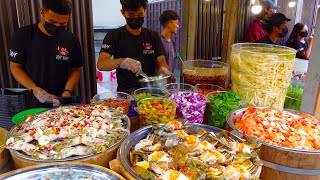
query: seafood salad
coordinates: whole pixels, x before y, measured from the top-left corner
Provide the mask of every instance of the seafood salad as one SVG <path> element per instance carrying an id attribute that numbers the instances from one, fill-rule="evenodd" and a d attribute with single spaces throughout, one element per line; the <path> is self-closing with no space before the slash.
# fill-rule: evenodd
<path id="1" fill-rule="evenodd" d="M 77 106 L 66 106 L 51 110 L 42 113 L 27 117 L 24 122 L 15 127 L 6 142 L 5 148 L 19 151 L 35 159 L 40 159 L 44 160 L 49 159 L 63 159 L 74 156 L 81 156 L 103 152 L 116 143 L 129 133 L 122 119 L 122 112 L 114 109 L 109 109 L 108 107 L 100 105 L 81 105 Z"/>
<path id="2" fill-rule="evenodd" d="M 234 125 L 244 133 L 248 135 L 259 139 L 263 141 L 279 145 L 284 146 L 301 149 L 312 150 L 320 150 L 320 121 L 314 117 L 310 115 L 305 113 L 301 113 L 295 114 L 285 111 L 279 110 L 272 108 L 248 108 L 243 115 L 237 117 Z"/>
<path id="3" fill-rule="evenodd" d="M 146 138 L 141 140 L 131 149 L 129 154 L 130 162 L 134 171 L 144 179 L 180 180 L 216 179 L 235 180 L 246 180 L 258 178 L 253 175 L 258 167 L 263 166 L 254 149 L 261 147 L 257 143 L 244 140 L 240 142 L 233 139 L 229 136 L 229 132 L 223 131 L 218 134 L 210 132 L 191 124 L 180 122 L 175 120 L 171 120 L 165 124 L 154 125 L 151 131 Z"/>

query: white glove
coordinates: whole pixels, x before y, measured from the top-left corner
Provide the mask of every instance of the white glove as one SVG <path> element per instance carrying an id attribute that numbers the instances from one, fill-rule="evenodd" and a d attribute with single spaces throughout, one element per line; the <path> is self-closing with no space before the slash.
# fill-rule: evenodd
<path id="1" fill-rule="evenodd" d="M 142 71 L 142 67 L 140 62 L 136 60 L 129 58 L 127 58 L 118 66 L 122 69 L 126 69 L 133 72 L 136 76 L 140 75 L 140 74 Z"/>
<path id="2" fill-rule="evenodd" d="M 58 102 L 56 101 L 60 101 L 57 99 L 59 98 L 54 95 L 48 93 L 44 90 L 42 88 L 36 87 L 38 88 L 33 89 L 33 93 L 35 97 L 39 100 L 40 103 L 44 103 L 45 102 L 57 104 Z"/>

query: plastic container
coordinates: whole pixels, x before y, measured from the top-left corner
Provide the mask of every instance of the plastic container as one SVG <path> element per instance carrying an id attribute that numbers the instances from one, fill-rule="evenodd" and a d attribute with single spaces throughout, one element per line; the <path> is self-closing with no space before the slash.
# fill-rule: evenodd
<path id="1" fill-rule="evenodd" d="M 129 114 L 130 103 L 134 100 L 133 97 L 126 93 L 122 92 L 106 92 L 94 96 L 91 102 L 95 104 L 100 103 L 108 107 L 113 108 L 115 109 L 120 107 L 124 109 L 124 113 L 127 114 Z"/>
<path id="2" fill-rule="evenodd" d="M 223 91 L 225 91 L 225 89 L 217 85 L 209 84 L 198 84 L 194 87 L 196 88 L 198 93 L 206 96 L 207 95 L 212 92 Z"/>
<path id="3" fill-rule="evenodd" d="M 232 85 L 232 91 L 236 93 L 240 94 L 241 98 L 243 102 L 246 107 L 264 107 L 268 106 L 269 107 L 273 107 L 279 109 L 283 109 L 286 96 L 287 90 L 286 88 L 275 88 L 267 90 L 256 87 L 255 88 L 246 86 L 233 82 Z"/>
<path id="4" fill-rule="evenodd" d="M 246 73 L 236 70 L 232 69 L 231 72 L 231 76 L 232 82 L 239 83 L 239 81 L 242 85 L 253 88 L 258 87 L 265 90 L 271 90 L 274 88 L 288 88 L 291 82 L 292 71 L 290 71 L 283 76 L 280 76 L 272 74 L 266 74 L 266 76 L 250 74 L 251 73 Z"/>
<path id="5" fill-rule="evenodd" d="M 183 68 L 183 75 L 184 81 L 185 83 L 193 85 L 205 83 L 203 84 L 212 84 L 217 85 L 224 88 L 228 88 L 229 78 L 229 70 L 230 68 L 228 64 L 219 61 L 205 60 L 187 60 L 189 61 L 185 61 Z"/>
<path id="6" fill-rule="evenodd" d="M 159 97 L 163 97 L 168 94 L 167 93 L 164 89 L 158 88 L 147 87 L 145 88 L 141 88 L 134 91 L 134 98 L 136 102 L 137 102 L 142 99 L 149 98 Z"/>
<path id="7" fill-rule="evenodd" d="M 242 99 L 247 106 L 267 106 L 282 109 L 283 107 L 286 95 L 286 90 L 290 84 L 296 52 L 296 50 L 294 49 L 282 46 L 266 44 L 248 43 L 239 43 L 232 46 L 230 63 L 231 67 L 231 72 L 232 90 L 241 95 Z"/>
<path id="8" fill-rule="evenodd" d="M 137 107 L 136 109 L 139 115 L 140 125 L 142 127 L 154 124 L 163 123 L 170 121 L 168 120 L 173 120 L 175 119 L 176 109 L 176 104 L 175 102 L 165 98 L 147 98 L 141 100 L 137 103 Z"/>
<path id="9" fill-rule="evenodd" d="M 302 102 L 304 87 L 304 85 L 295 84 L 291 84 L 293 85 L 290 85 L 287 91 L 287 96 L 285 100 L 284 107 L 284 108 L 288 109 L 292 109 L 295 110 L 300 111 L 300 109 Z"/>
<path id="10" fill-rule="evenodd" d="M 227 93 L 231 93 L 233 92 L 221 91 L 220 92 L 216 92 L 210 93 L 207 95 L 208 105 L 209 103 L 208 110 L 208 124 L 212 126 L 217 127 L 222 129 L 226 129 L 226 118 L 230 112 L 231 112 L 237 109 L 241 108 L 242 104 L 242 101 L 241 103 L 240 98 L 238 99 L 234 98 L 234 101 L 231 101 L 231 99 L 228 99 L 228 101 L 222 99 L 217 97 L 220 94 Z M 208 98 L 212 96 L 216 97 L 218 99 Z"/>
<path id="11" fill-rule="evenodd" d="M 169 96 L 175 93 L 180 92 L 197 92 L 197 88 L 196 90 L 195 86 L 189 84 L 183 83 L 169 83 L 171 84 L 167 84 L 163 89 L 168 93 L 168 97 Z"/>

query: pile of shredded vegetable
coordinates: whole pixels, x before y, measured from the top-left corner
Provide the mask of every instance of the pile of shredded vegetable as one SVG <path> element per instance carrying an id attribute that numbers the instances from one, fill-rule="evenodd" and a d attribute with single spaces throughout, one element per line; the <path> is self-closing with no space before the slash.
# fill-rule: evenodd
<path id="1" fill-rule="evenodd" d="M 284 107 L 284 103 L 286 96 L 286 94 L 287 90 L 283 88 L 275 88 L 272 90 L 265 90 L 258 88 L 253 88 L 247 87 L 233 82 L 232 87 L 232 91 L 236 93 L 240 94 L 241 97 L 245 106 L 250 107 L 259 107 L 268 106 L 276 108 L 281 109 Z"/>
<path id="2" fill-rule="evenodd" d="M 248 108 L 243 115 L 236 118 L 235 126 L 241 130 L 244 134 L 255 137 L 263 141 L 279 145 L 284 146 L 295 148 L 311 150 L 318 149 L 320 150 L 320 121 L 312 116 L 308 114 L 303 113 L 295 114 L 285 111 L 278 110 L 273 108 Z"/>
<path id="3" fill-rule="evenodd" d="M 295 55 L 295 52 L 287 49 L 264 47 L 242 47 L 240 48 L 233 48 L 231 55 L 231 69 L 232 90 L 241 95 L 242 98 L 247 106 L 269 106 L 282 109 L 285 100 L 286 90 L 290 84 L 291 78 Z"/>

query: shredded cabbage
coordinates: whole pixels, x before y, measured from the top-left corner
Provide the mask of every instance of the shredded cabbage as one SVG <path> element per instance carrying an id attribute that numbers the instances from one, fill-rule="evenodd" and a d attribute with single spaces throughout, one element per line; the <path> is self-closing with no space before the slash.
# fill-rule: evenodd
<path id="1" fill-rule="evenodd" d="M 284 104 L 287 89 L 290 84 L 295 56 L 295 51 L 290 49 L 260 45 L 256 47 L 237 46 L 233 46 L 231 57 L 231 69 L 232 90 L 241 95 L 242 98 L 247 106 L 268 106 L 282 109 Z"/>

